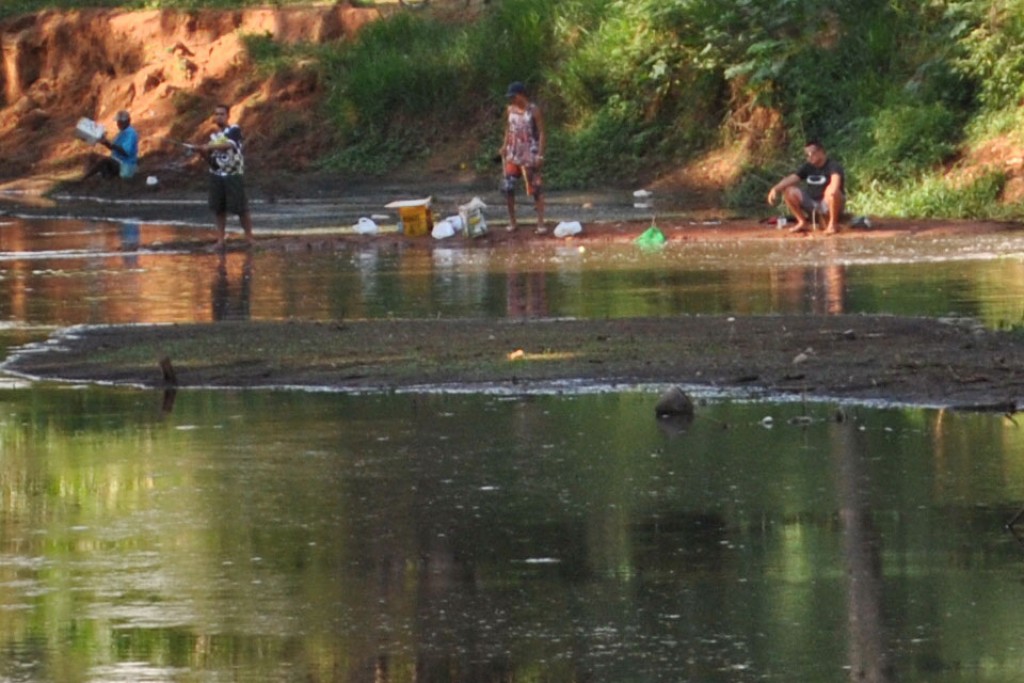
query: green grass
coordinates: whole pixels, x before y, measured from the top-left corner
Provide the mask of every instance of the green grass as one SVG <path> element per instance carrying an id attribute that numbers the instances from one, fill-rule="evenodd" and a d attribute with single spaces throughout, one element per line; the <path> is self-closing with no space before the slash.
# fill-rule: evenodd
<path id="1" fill-rule="evenodd" d="M 852 195 L 850 199 L 850 211 L 858 214 L 913 218 L 941 218 L 1005 220 L 1017 217 L 1021 207 L 1001 203 L 999 199 L 1007 178 L 1002 172 L 992 171 L 962 186 L 955 186 L 939 173 L 931 173 L 909 183 L 898 185 L 875 183 Z"/>

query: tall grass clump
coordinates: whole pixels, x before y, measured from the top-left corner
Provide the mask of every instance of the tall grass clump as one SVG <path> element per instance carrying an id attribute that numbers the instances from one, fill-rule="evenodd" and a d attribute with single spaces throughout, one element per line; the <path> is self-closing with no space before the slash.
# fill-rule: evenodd
<path id="1" fill-rule="evenodd" d="M 500 3 L 478 23 L 471 25 L 443 23 L 426 14 L 404 12 L 365 27 L 353 44 L 342 46 L 326 60 L 324 73 L 329 89 L 328 109 L 331 118 L 341 135 L 344 147 L 327 161 L 335 169 L 382 173 L 412 155 L 424 152 L 432 140 L 444 141 L 458 135 L 473 135 L 482 121 L 494 120 L 495 127 L 508 81 L 519 79 L 535 86 L 539 81 L 540 65 L 548 61 L 551 4 L 543 0 L 508 0 Z"/>
<path id="2" fill-rule="evenodd" d="M 851 197 L 850 210 L 856 213 L 899 217 L 976 219 L 985 218 L 994 219 L 1009 218 L 1014 210 L 998 201 L 1006 183 L 1006 175 L 1000 171 L 990 171 L 967 183 L 955 184 L 951 182 L 940 173 L 934 172 L 906 183 L 889 184 L 876 182 L 864 187 Z"/>
<path id="3" fill-rule="evenodd" d="M 969 0 L 958 4 L 963 20 L 963 28 L 957 36 L 959 46 L 963 48 L 963 53 L 957 63 L 959 69 L 979 84 L 978 99 L 986 110 L 993 111 L 1016 106 L 1024 96 L 1024 52 L 1020 49 L 1024 41 L 1024 0 Z"/>

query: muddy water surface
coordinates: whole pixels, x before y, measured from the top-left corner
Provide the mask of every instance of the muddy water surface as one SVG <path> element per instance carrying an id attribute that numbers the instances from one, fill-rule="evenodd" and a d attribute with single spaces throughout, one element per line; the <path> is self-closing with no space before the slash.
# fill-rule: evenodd
<path id="1" fill-rule="evenodd" d="M 704 400 L 690 423 L 657 422 L 652 413 L 658 387 L 617 393 L 512 396 L 191 391 L 168 395 L 132 390 L 21 385 L 11 379 L 0 386 L 0 679 L 12 681 L 434 681 L 583 680 L 607 683 L 867 680 L 915 683 L 1016 680 L 1022 673 L 1024 630 L 1020 618 L 1024 548 L 1004 526 L 1024 504 L 1024 430 L 1001 415 L 969 415 L 908 408 Z M 682 244 L 651 253 L 626 245 L 584 249 L 560 242 L 527 254 L 498 249 L 359 247 L 328 253 L 175 253 L 152 248 L 175 240 L 181 228 L 118 223 L 13 221 L 0 228 L 0 309 L 13 344 L 26 326 L 83 323 L 402 316 L 610 316 L 797 311 L 975 315 L 994 326 L 1021 321 L 1024 243 L 999 237 L 869 245 L 781 240 Z"/>
<path id="2" fill-rule="evenodd" d="M 33 388 L 0 392 L 4 510 L 0 550 L 0 679 L 14 681 L 506 681 L 510 680 L 671 681 L 835 681 L 863 675 L 874 681 L 1004 681 L 1019 677 L 1024 629 L 1019 618 L 1024 550 L 1003 527 L 1024 498 L 1024 431 L 988 416 L 847 407 L 845 421 L 836 422 L 831 406 L 718 402 L 702 406 L 691 424 L 657 423 L 645 392 L 578 396 L 349 396 L 281 393 L 184 393 L 167 413 L 158 395 L 132 391 Z"/>
<path id="3" fill-rule="evenodd" d="M 555 239 L 524 252 L 505 246 L 484 248 L 442 243 L 432 250 L 406 248 L 392 243 L 349 245 L 330 252 L 191 253 L 164 249 L 180 238 L 211 234 L 201 229 L 133 223 L 9 219 L 0 229 L 0 320 L 41 325 L 205 321 L 228 317 L 262 319 L 324 319 L 397 317 L 619 317 L 644 315 L 845 312 L 975 316 L 991 326 L 1020 324 L 1024 310 L 1024 234 L 857 240 L 756 239 L 674 243 L 654 252 L 623 243 L 584 247 Z"/>

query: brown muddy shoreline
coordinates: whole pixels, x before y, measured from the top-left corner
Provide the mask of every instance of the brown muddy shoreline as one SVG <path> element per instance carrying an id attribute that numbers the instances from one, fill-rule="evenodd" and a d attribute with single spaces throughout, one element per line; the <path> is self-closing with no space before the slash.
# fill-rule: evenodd
<path id="1" fill-rule="evenodd" d="M 37 378 L 166 388 L 158 361 L 166 357 L 172 361 L 178 387 L 227 387 L 326 388 L 342 391 L 498 389 L 526 393 L 569 382 L 572 386 L 695 385 L 753 395 L 796 395 L 812 400 L 879 401 L 974 410 L 1016 411 L 1024 378 L 1024 336 L 1016 332 L 987 330 L 971 321 L 860 315 L 816 316 L 782 315 L 774 316 L 690 316 L 609 320 L 376 320 L 327 322 L 244 322 L 158 326 L 116 326 L 79 329 L 38 351 L 14 356 L 5 366 L 9 371 Z"/>

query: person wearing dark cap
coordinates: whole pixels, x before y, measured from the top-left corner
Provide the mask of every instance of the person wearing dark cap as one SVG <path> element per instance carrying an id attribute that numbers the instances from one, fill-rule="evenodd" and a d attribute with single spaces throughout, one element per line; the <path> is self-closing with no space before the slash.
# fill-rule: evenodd
<path id="1" fill-rule="evenodd" d="M 537 234 L 545 234 L 543 183 L 542 173 L 546 143 L 546 137 L 542 113 L 539 107 L 529 99 L 524 84 L 517 81 L 509 85 L 506 95 L 509 101 L 506 112 L 506 127 L 503 144 L 500 152 L 503 164 L 502 191 L 506 194 L 509 217 L 508 231 L 517 230 L 515 191 L 520 179 L 524 181 L 526 192 L 533 199 L 537 217 Z"/>
<path id="2" fill-rule="evenodd" d="M 111 153 L 109 157 L 103 157 L 95 161 L 86 172 L 83 180 L 89 178 L 97 173 L 106 178 L 113 178 L 117 177 L 126 179 L 134 176 L 138 166 L 138 135 L 135 129 L 131 125 L 131 118 L 129 112 L 125 110 L 119 110 L 115 118 L 119 131 L 112 141 L 108 140 L 105 134 L 97 142 L 109 149 Z"/>

